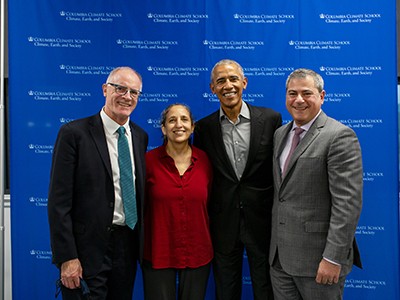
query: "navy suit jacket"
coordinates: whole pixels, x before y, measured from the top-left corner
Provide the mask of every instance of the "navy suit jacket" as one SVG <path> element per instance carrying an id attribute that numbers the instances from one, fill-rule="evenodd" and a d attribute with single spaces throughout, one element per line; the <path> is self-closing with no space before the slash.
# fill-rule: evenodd
<path id="1" fill-rule="evenodd" d="M 83 268 L 84 276 L 90 276 L 96 273 L 103 261 L 110 235 L 114 208 L 114 188 L 111 165 L 107 143 L 100 114 L 70 122 L 62 126 L 58 134 L 54 149 L 52 164 L 48 202 L 48 213 L 50 228 L 50 238 L 53 256 L 53 262 L 59 266 L 64 262 L 75 258 L 79 259 Z M 143 224 L 143 202 L 144 198 L 145 154 L 148 142 L 148 136 L 141 128 L 130 121 L 136 177 L 136 192 L 138 213 L 139 247 L 139 258 L 142 258 Z"/>
<path id="2" fill-rule="evenodd" d="M 272 160 L 273 150 L 273 136 L 275 131 L 281 124 L 281 115 L 269 108 L 258 107 L 247 104 L 250 111 L 251 128 L 249 154 L 244 171 L 239 181 L 229 159 L 224 145 L 219 117 L 219 110 L 204 118 L 196 123 L 194 135 L 194 145 L 204 150 L 208 155 L 212 163 L 214 172 L 212 192 L 210 199 L 210 228 L 212 236 L 214 249 L 220 252 L 230 252 L 238 239 L 241 214 L 242 210 L 248 233 L 257 244 L 268 253 L 270 231 L 271 213 L 273 198 Z"/>

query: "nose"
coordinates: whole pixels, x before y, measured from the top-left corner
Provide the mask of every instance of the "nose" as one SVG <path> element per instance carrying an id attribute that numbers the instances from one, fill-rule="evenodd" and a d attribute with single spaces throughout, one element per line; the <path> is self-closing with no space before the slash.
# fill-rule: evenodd
<path id="1" fill-rule="evenodd" d="M 180 118 L 179 117 L 176 121 L 176 127 L 182 127 L 182 122 Z"/>
<path id="2" fill-rule="evenodd" d="M 225 82 L 224 88 L 225 88 L 229 89 L 233 87 L 233 84 L 232 83 L 228 78 Z"/>
<path id="3" fill-rule="evenodd" d="M 295 100 L 297 102 L 304 102 L 304 100 L 301 94 L 297 94 L 299 95 L 296 95 Z"/>
<path id="4" fill-rule="evenodd" d="M 125 92 L 126 93 L 121 96 L 123 97 L 130 100 L 132 99 L 131 95 L 129 90 L 128 90 Z"/>

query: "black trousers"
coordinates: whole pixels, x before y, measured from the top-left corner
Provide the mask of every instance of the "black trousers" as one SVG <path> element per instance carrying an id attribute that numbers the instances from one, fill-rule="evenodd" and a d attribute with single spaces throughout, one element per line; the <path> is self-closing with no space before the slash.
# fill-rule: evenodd
<path id="1" fill-rule="evenodd" d="M 179 269 L 170 268 L 164 269 L 153 269 L 150 262 L 144 261 L 142 265 L 144 288 L 144 296 L 145 300 L 204 300 L 206 293 L 211 264 L 192 269 L 191 268 Z M 178 293 L 177 290 L 177 284 L 178 286 Z"/>
<path id="2" fill-rule="evenodd" d="M 137 228 L 133 231 L 126 226 L 113 226 L 111 236 L 106 254 L 102 265 L 98 273 L 92 277 L 83 277 L 90 290 L 90 300 L 132 300 L 133 290 L 137 267 L 138 249 L 138 239 Z M 62 296 L 64 300 L 75 300 L 88 299 L 83 297 L 81 289 L 69 289 L 62 286 Z"/>
<path id="3" fill-rule="evenodd" d="M 241 300 L 242 294 L 242 270 L 244 249 L 246 249 L 248 260 L 251 278 L 254 300 L 273 300 L 273 294 L 269 271 L 268 253 L 269 249 L 261 249 L 258 245 L 247 232 L 242 215 L 240 227 L 240 236 L 237 241 L 235 246 L 229 253 L 221 252 L 216 249 L 214 253 L 213 270 L 216 289 L 216 300 Z"/>

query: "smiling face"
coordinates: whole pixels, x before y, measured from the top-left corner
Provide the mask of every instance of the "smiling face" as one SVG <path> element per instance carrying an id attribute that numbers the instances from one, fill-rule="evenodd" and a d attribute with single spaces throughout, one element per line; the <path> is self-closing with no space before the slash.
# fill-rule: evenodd
<path id="1" fill-rule="evenodd" d="M 168 143 L 187 143 L 194 129 L 194 124 L 192 119 L 191 114 L 185 106 L 181 105 L 173 105 L 166 111 L 165 118 L 162 122 L 161 128 L 164 136 Z"/>
<path id="2" fill-rule="evenodd" d="M 236 110 L 240 111 L 242 100 L 242 95 L 243 91 L 247 86 L 247 78 L 240 71 L 239 66 L 233 63 L 225 64 L 218 65 L 213 69 L 212 78 L 210 85 L 210 88 L 213 93 L 216 94 L 220 101 L 220 105 L 225 112 L 228 110 Z"/>
<path id="3" fill-rule="evenodd" d="M 102 87 L 104 95 L 106 99 L 105 108 L 105 113 L 112 119 L 116 122 L 121 125 L 125 123 L 137 105 L 138 99 L 137 97 L 133 97 L 129 91 L 124 95 L 118 94 L 116 89 L 113 85 L 105 83 Z M 142 87 L 142 83 L 139 77 L 132 69 L 128 68 L 122 68 L 110 76 L 107 81 L 116 85 L 123 86 L 128 88 L 134 90 L 140 91 Z"/>
<path id="4" fill-rule="evenodd" d="M 299 126 L 306 124 L 312 120 L 319 112 L 324 101 L 325 92 L 323 89 L 320 93 L 315 85 L 314 78 L 308 75 L 303 78 L 293 78 L 289 81 L 287 85 L 286 96 L 286 107 L 288 111 L 292 116 L 296 124 Z"/>

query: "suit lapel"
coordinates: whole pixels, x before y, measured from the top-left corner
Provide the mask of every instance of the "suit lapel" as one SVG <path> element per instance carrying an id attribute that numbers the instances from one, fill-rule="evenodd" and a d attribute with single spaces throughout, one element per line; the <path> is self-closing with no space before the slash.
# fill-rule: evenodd
<path id="1" fill-rule="evenodd" d="M 93 116 L 89 122 L 90 126 L 89 130 L 92 137 L 99 153 L 102 159 L 108 174 L 112 180 L 112 175 L 111 164 L 108 150 L 107 143 L 103 126 L 100 115 L 99 114 L 94 116 Z"/>
<path id="2" fill-rule="evenodd" d="M 131 135 L 133 149 L 133 153 L 135 160 L 134 159 L 135 165 L 136 178 L 141 178 L 141 172 L 142 168 L 141 166 L 143 162 L 139 158 L 141 157 L 140 152 L 140 146 L 141 146 L 138 141 L 140 140 L 138 135 L 136 131 L 132 125 L 132 123 L 130 123 Z"/>
<path id="3" fill-rule="evenodd" d="M 289 174 L 291 169 L 294 165 L 295 163 L 304 152 L 313 142 L 318 136 L 319 135 L 321 130 L 324 126 L 326 122 L 327 118 L 327 117 L 322 111 L 321 113 L 314 122 L 306 134 L 301 141 L 298 147 L 294 151 L 290 161 L 289 162 L 287 169 L 287 174 Z M 284 181 L 287 178 L 283 178 Z M 290 126 L 289 131 L 291 127 Z"/>
<path id="4" fill-rule="evenodd" d="M 250 132 L 249 151 L 247 160 L 245 168 L 243 172 L 242 178 L 246 176 L 246 175 L 249 170 L 249 166 L 252 166 L 254 160 L 258 151 L 260 143 L 261 138 L 265 127 L 263 121 L 263 120 L 260 116 L 260 112 L 253 107 L 248 105 L 250 112 Z"/>
<path id="5" fill-rule="evenodd" d="M 227 173 L 227 177 L 230 177 L 237 181 L 237 177 L 226 151 L 223 139 L 221 126 L 219 116 L 219 110 L 213 114 L 211 122 L 209 122 L 210 129 L 206 132 L 210 132 L 210 139 L 213 145 L 213 148 L 216 153 L 215 157 L 220 158 L 220 163 L 222 172 Z"/>
<path id="6" fill-rule="evenodd" d="M 293 121 L 282 127 L 282 131 L 277 131 L 277 133 L 275 136 L 274 146 L 276 149 L 274 157 L 273 156 L 274 162 L 274 175 L 279 184 L 279 186 L 282 182 L 282 176 L 280 168 L 280 157 L 283 150 L 286 144 L 286 140 L 293 125 Z"/>

